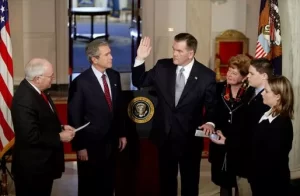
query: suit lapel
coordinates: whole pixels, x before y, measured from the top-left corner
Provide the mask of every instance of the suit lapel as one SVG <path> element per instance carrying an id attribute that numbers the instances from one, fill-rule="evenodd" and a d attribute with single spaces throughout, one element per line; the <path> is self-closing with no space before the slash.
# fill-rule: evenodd
<path id="1" fill-rule="evenodd" d="M 191 71 L 186 84 L 182 93 L 179 101 L 176 107 L 178 107 L 183 103 L 184 99 L 193 88 L 194 86 L 197 82 L 199 77 L 198 74 L 198 66 L 196 64 L 196 59 L 194 63 Z M 175 90 L 174 88 L 174 92 L 175 94 Z M 175 79 L 176 81 L 176 78 Z"/>
<path id="2" fill-rule="evenodd" d="M 54 103 L 50 96 L 49 92 L 46 92 L 45 94 L 49 102 L 49 103 L 51 106 L 53 110 L 52 112 L 56 114 L 57 114 L 57 111 Z"/>
<path id="3" fill-rule="evenodd" d="M 173 64 L 172 63 L 172 67 L 171 65 L 170 67 L 167 71 L 167 75 L 166 79 L 170 79 L 170 80 L 165 82 L 168 84 L 167 88 L 169 91 L 168 95 L 169 93 L 171 96 L 169 102 L 169 103 L 171 107 L 175 107 L 175 90 L 176 76 L 176 72 L 177 66 Z"/>

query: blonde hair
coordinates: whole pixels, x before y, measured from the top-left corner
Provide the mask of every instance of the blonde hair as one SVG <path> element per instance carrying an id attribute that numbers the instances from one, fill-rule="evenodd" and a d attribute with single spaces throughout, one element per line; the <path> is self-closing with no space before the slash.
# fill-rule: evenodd
<path id="1" fill-rule="evenodd" d="M 294 113 L 294 94 L 292 86 L 289 80 L 284 76 L 276 76 L 268 79 L 268 83 L 272 92 L 276 95 L 280 95 L 280 99 L 278 103 L 273 107 L 272 111 L 272 115 L 275 116 L 280 114 L 281 115 L 290 117 L 292 120 Z"/>

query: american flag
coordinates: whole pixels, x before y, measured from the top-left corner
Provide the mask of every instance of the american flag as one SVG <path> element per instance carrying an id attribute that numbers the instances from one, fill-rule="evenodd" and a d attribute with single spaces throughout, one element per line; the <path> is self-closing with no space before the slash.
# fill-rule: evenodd
<path id="1" fill-rule="evenodd" d="M 282 68 L 282 50 L 281 35 L 280 20 L 278 4 L 278 0 L 261 0 L 260 15 L 259 19 L 258 32 L 258 39 L 256 47 L 255 58 L 260 58 L 265 57 L 272 61 L 275 70 L 275 74 L 281 74 Z"/>
<path id="2" fill-rule="evenodd" d="M 12 52 L 10 32 L 9 23 L 8 4 L 8 0 L 0 0 L 0 29 L 1 33 L 0 38 L 0 157 L 6 151 L 8 147 L 14 139 L 14 134 L 11 116 L 11 112 L 10 110 L 12 101 L 13 93 L 13 69 Z"/>

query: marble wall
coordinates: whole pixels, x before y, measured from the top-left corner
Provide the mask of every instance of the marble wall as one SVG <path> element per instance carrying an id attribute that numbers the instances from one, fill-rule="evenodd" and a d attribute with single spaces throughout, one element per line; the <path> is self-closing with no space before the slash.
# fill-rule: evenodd
<path id="1" fill-rule="evenodd" d="M 14 84 L 19 84 L 24 77 L 24 66 L 32 57 L 40 57 L 48 59 L 53 64 L 56 77 L 53 82 L 56 83 L 63 84 L 68 83 L 68 33 L 67 1 L 57 0 L 10 0 L 9 3 L 10 19 L 11 35 L 13 55 L 14 71 Z"/>
<path id="2" fill-rule="evenodd" d="M 300 121 L 300 78 L 299 80 L 300 72 L 300 23 L 299 25 L 300 15 L 299 10 L 300 4 L 300 0 L 278 0 L 281 19 L 281 27 L 283 50 L 283 73 L 292 83 L 294 88 L 295 100 L 295 117 L 293 122 L 294 132 L 294 137 L 293 146 L 292 150 L 290 154 L 290 166 L 292 173 L 292 178 L 300 177 Z"/>
<path id="3" fill-rule="evenodd" d="M 198 49 L 196 53 L 195 58 L 202 63 L 207 66 L 209 66 L 209 62 L 211 54 L 210 52 L 211 44 L 210 40 L 211 40 L 212 11 L 212 6 L 210 1 L 208 0 L 198 1 L 200 0 L 187 0 L 186 3 L 186 8 L 187 12 L 186 19 L 186 31 L 190 33 L 195 36 L 195 37 L 198 41 Z"/>

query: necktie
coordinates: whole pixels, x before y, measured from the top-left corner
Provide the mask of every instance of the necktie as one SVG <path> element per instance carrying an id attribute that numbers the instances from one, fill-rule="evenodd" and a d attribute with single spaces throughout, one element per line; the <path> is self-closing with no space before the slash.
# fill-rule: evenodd
<path id="1" fill-rule="evenodd" d="M 44 94 L 46 93 L 41 92 L 41 94 L 43 98 L 52 111 L 53 111 L 53 109 L 49 102 L 49 101 L 46 95 Z"/>
<path id="2" fill-rule="evenodd" d="M 108 104 L 110 111 L 112 111 L 112 103 L 110 94 L 108 85 L 106 79 L 106 75 L 104 74 L 103 73 L 102 78 L 104 88 L 104 92 L 106 100 Z"/>
<path id="3" fill-rule="evenodd" d="M 42 91 L 41 94 L 46 103 L 49 104 L 48 98 L 46 96 Z"/>
<path id="4" fill-rule="evenodd" d="M 178 103 L 184 88 L 185 84 L 185 78 L 183 73 L 184 69 L 185 68 L 181 68 L 176 78 L 175 93 L 175 107 Z"/>

